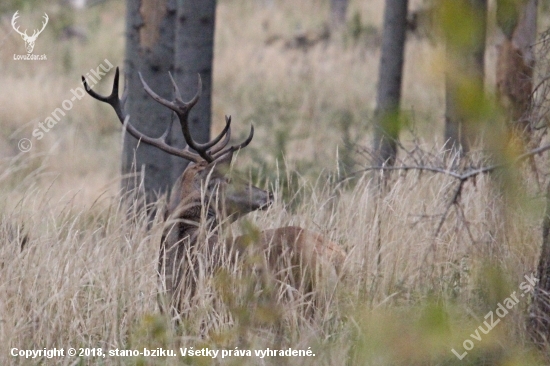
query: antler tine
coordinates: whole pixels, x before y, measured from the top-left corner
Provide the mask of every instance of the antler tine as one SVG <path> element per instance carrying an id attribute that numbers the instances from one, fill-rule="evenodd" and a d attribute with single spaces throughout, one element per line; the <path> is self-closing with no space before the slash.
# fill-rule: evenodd
<path id="1" fill-rule="evenodd" d="M 230 140 L 231 134 L 231 130 L 230 126 L 231 122 L 231 116 L 226 115 L 225 118 L 226 122 L 226 126 L 224 130 L 224 131 L 227 130 L 224 140 L 218 145 L 220 146 L 213 146 L 212 150 L 207 151 L 212 155 L 214 155 L 226 147 Z M 220 135 L 220 137 L 223 133 L 223 130 Z"/>
<path id="2" fill-rule="evenodd" d="M 254 134 L 254 127 L 252 124 L 251 127 L 250 133 L 247 139 L 240 144 L 236 146 L 235 145 L 231 146 L 230 150 L 236 151 L 241 149 L 245 147 L 250 143 L 253 138 Z"/>
<path id="3" fill-rule="evenodd" d="M 121 101 L 118 96 L 119 84 L 119 69 L 117 66 L 115 73 L 112 90 L 111 94 L 107 96 L 103 96 L 97 93 L 88 85 L 87 81 L 83 75 L 82 80 L 86 91 L 89 95 L 98 100 L 106 103 L 112 106 L 116 113 L 120 121 L 123 122 L 126 116 L 126 115 L 122 108 Z M 122 101 L 125 102 L 125 99 Z M 123 94 L 127 92 L 125 91 Z"/>
<path id="4" fill-rule="evenodd" d="M 163 134 L 159 137 L 159 139 L 165 142 L 171 130 L 172 130 L 173 122 L 174 121 L 173 118 L 170 118 L 167 128 Z"/>
<path id="5" fill-rule="evenodd" d="M 138 72 L 140 79 L 144 89 L 147 93 L 149 96 L 162 105 L 169 108 L 177 113 L 179 112 L 179 109 L 176 103 L 167 100 L 161 97 L 154 92 L 148 85 L 144 80 L 142 75 L 141 72 Z M 189 104 L 192 102 L 188 103 Z"/>
<path id="6" fill-rule="evenodd" d="M 160 137 L 156 138 L 152 138 L 139 132 L 134 126 L 129 123 L 130 116 L 128 115 L 124 118 L 123 124 L 128 132 L 137 139 L 149 145 L 156 147 L 165 152 L 172 155 L 184 158 L 191 161 L 196 162 L 200 160 L 198 155 L 187 150 L 183 149 L 179 149 L 171 146 L 166 143 L 166 139 L 171 129 L 173 123 L 172 119 L 164 133 Z"/>
<path id="7" fill-rule="evenodd" d="M 178 87 L 170 71 L 169 70 L 169 75 L 174 91 L 176 99 L 177 100 L 182 100 L 182 97 Z M 198 89 L 201 93 L 202 91 L 202 83 L 200 79 L 200 73 L 199 75 L 199 85 Z"/>
<path id="8" fill-rule="evenodd" d="M 120 100 L 118 96 L 119 82 L 119 69 L 117 66 L 115 74 L 112 91 L 109 96 L 104 96 L 97 93 L 90 88 L 84 76 L 81 77 L 86 90 L 89 95 L 98 100 L 106 103 L 112 106 L 121 122 L 128 133 L 137 139 L 147 144 L 158 148 L 166 153 L 196 162 L 200 160 L 199 155 L 186 150 L 173 147 L 167 144 L 166 139 L 172 127 L 173 121 L 171 118 L 167 130 L 158 138 L 152 138 L 138 131 L 134 126 L 129 123 L 130 117 L 123 111 L 122 107 L 125 103 L 127 96 L 127 89 L 126 87 Z"/>
<path id="9" fill-rule="evenodd" d="M 253 137 L 254 133 L 254 127 L 252 124 L 251 127 L 250 133 L 247 139 L 240 144 L 231 146 L 230 147 L 218 152 L 215 154 L 213 154 L 214 160 L 219 158 L 219 157 L 224 155 L 229 152 L 234 152 L 239 150 L 247 146 L 251 141 Z"/>

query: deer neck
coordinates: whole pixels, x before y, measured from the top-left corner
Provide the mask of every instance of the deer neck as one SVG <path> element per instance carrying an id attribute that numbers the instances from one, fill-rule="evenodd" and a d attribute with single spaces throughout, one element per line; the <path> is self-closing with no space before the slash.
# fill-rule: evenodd
<path id="1" fill-rule="evenodd" d="M 176 226 L 172 226 L 175 235 L 175 239 L 180 242 L 194 243 L 198 240 L 200 233 L 206 231 L 210 236 L 217 234 L 219 220 L 214 202 L 201 194 L 201 188 L 196 186 L 192 183 L 201 166 L 196 164 L 188 166 L 177 182 L 168 206 L 167 215 L 177 222 Z"/>
<path id="2" fill-rule="evenodd" d="M 211 234 L 217 234 L 219 221 L 214 209 L 209 207 L 206 212 L 206 215 L 203 214 L 203 205 L 199 202 L 183 205 L 173 216 L 177 217 L 178 224 L 177 225 L 178 240 L 185 242 L 188 241 L 192 243 L 196 241 L 200 234 L 201 230 L 205 230 Z"/>

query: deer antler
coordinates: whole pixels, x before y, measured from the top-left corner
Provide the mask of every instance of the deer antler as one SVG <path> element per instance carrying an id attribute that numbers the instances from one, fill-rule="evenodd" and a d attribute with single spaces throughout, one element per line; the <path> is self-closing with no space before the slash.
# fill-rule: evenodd
<path id="1" fill-rule="evenodd" d="M 118 98 L 119 80 L 119 69 L 117 66 L 114 79 L 112 91 L 109 96 L 104 96 L 100 95 L 91 89 L 83 75 L 82 82 L 88 94 L 99 101 L 104 102 L 112 106 L 116 113 L 120 121 L 128 132 L 134 137 L 169 154 L 187 159 L 194 162 L 197 162 L 203 159 L 210 163 L 226 153 L 238 150 L 248 145 L 252 139 L 254 130 L 252 125 L 250 135 L 244 142 L 236 146 L 226 147 L 230 139 L 231 131 L 231 118 L 226 115 L 226 125 L 220 134 L 208 143 L 198 143 L 194 141 L 190 133 L 188 125 L 188 116 L 191 109 L 199 100 L 202 88 L 202 82 L 199 74 L 198 92 L 188 103 L 182 101 L 180 91 L 170 73 L 170 78 L 174 89 L 175 97 L 175 101 L 169 101 L 158 96 L 146 83 L 143 79 L 141 72 L 139 75 L 145 91 L 156 101 L 174 111 L 178 116 L 187 146 L 183 149 L 179 149 L 169 145 L 166 141 L 169 131 L 171 130 L 173 121 L 171 120 L 167 129 L 159 138 L 152 138 L 138 131 L 133 125 L 129 123 L 130 116 L 123 110 L 127 99 L 127 87 L 125 86 L 122 97 Z M 194 149 L 197 153 L 192 152 L 189 148 Z"/>
<path id="2" fill-rule="evenodd" d="M 231 132 L 231 120 L 230 116 L 226 116 L 226 125 L 221 133 L 215 138 L 209 142 L 205 143 L 199 143 L 193 140 L 189 130 L 188 117 L 189 113 L 192 108 L 198 101 L 200 97 L 202 89 L 202 82 L 199 74 L 198 93 L 187 103 L 183 102 L 180 92 L 170 72 L 169 75 L 174 91 L 175 96 L 174 101 L 169 101 L 156 94 L 147 84 L 140 73 L 139 74 L 141 81 L 145 90 L 154 100 L 170 109 L 174 111 L 178 117 L 187 146 L 186 149 L 191 148 L 195 150 L 202 158 L 208 162 L 212 162 L 221 156 L 229 152 L 233 152 L 245 147 L 251 142 L 254 132 L 253 126 L 251 126 L 251 131 L 248 138 L 241 144 L 227 148 L 226 147 L 229 141 Z M 221 140 L 225 136 L 224 140 L 217 146 L 216 146 Z"/>
<path id="3" fill-rule="evenodd" d="M 152 138 L 139 132 L 133 125 L 129 123 L 130 117 L 124 110 L 124 107 L 128 96 L 126 84 L 121 98 L 118 97 L 119 81 L 119 69 L 117 66 L 115 74 L 112 91 L 109 96 L 101 96 L 90 88 L 84 76 L 82 76 L 82 81 L 88 94 L 99 101 L 104 102 L 112 106 L 116 113 L 120 121 L 123 125 L 128 133 L 137 139 L 142 141 L 147 144 L 156 147 L 165 152 L 172 155 L 184 158 L 191 161 L 196 162 L 200 160 L 200 156 L 184 149 L 179 149 L 171 146 L 166 143 L 167 136 L 172 127 L 172 120 L 171 120 L 167 129 L 159 138 Z"/>

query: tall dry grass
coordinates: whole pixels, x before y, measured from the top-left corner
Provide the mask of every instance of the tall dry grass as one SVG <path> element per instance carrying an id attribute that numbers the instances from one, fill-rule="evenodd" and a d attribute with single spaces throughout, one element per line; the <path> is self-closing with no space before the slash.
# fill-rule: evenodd
<path id="1" fill-rule="evenodd" d="M 32 129 L 71 95 L 69 90 L 79 85 L 80 76 L 106 59 L 121 66 L 123 57 L 123 5 L 111 1 L 75 15 L 79 23 L 88 26 L 89 43 L 56 40 L 53 32 L 41 35 L 35 52 L 48 54 L 48 62 L 23 63 L 11 60 L 12 54 L 22 52 L 22 40 L 10 33 L 9 16 L 0 26 L 0 84 L 6 86 L 0 94 L 0 314 L 0 364 L 219 364 L 438 365 L 464 364 L 518 365 L 541 364 L 529 346 L 523 326 L 528 304 L 527 296 L 460 362 L 450 350 L 463 352 L 462 343 L 483 322 L 485 314 L 517 289 L 524 275 L 534 271 L 540 243 L 540 221 L 544 206 L 533 177 L 528 172 L 513 195 L 500 194 L 490 176 L 481 176 L 464 187 L 459 208 L 453 207 L 436 238 L 435 232 L 456 183 L 448 177 L 423 173 L 394 174 L 384 195 L 375 194 L 376 175 L 359 173 L 354 181 L 337 183 L 343 153 L 356 160 L 353 149 L 346 151 L 345 140 L 364 146 L 369 142 L 368 126 L 373 110 L 379 51 L 368 34 L 355 39 L 349 33 L 306 50 L 285 47 L 285 40 L 300 30 L 321 29 L 328 10 L 327 1 L 281 2 L 221 1 L 219 5 L 214 73 L 214 117 L 220 129 L 224 114 L 232 114 L 240 132 L 252 121 L 258 131 L 251 146 L 239 153 L 236 167 L 275 192 L 276 202 L 269 210 L 252 214 L 228 228 L 234 234 L 292 224 L 320 232 L 341 245 L 349 253 L 336 287 L 320 286 L 312 320 L 306 312 L 309 298 L 283 299 L 278 287 L 260 286 L 250 261 L 201 278 L 200 295 L 190 302 L 187 316 L 177 328 L 157 309 L 157 258 L 162 226 L 160 216 L 149 225 L 145 213 L 129 211 L 119 201 L 120 130 L 112 111 L 87 97 L 24 155 L 17 152 L 18 139 L 31 136 Z M 408 43 L 403 106 L 412 113 L 426 145 L 440 143 L 443 96 L 438 46 L 414 37 Z M 139 358 L 64 358 L 28 360 L 10 357 L 10 348 L 97 347 L 104 349 L 177 348 L 255 349 L 278 348 L 313 349 L 315 358 L 230 358 L 214 361 L 199 357 Z M 380 26 L 382 1 L 352 2 L 350 13 L 360 13 L 364 28 Z M 279 35 L 281 40 L 266 46 L 267 38 Z M 110 78 L 97 87 L 107 89 Z M 57 8 L 48 9 L 54 21 Z"/>
<path id="2" fill-rule="evenodd" d="M 409 177 L 397 179 L 383 198 L 372 195 L 371 178 L 362 177 L 353 189 L 339 189 L 323 183 L 317 187 L 302 186 L 309 199 L 290 213 L 276 194 L 276 204 L 266 212 L 256 213 L 232 227 L 232 234 L 247 233 L 256 228 L 300 225 L 323 233 L 346 248 L 348 256 L 336 288 L 328 286 L 317 289 L 319 298 L 313 318 L 305 311 L 311 299 L 296 297 L 291 301 L 283 300 L 276 287 L 261 287 L 246 261 L 241 266 L 225 265 L 223 271 L 199 279 L 199 296 L 191 301 L 180 328 L 172 328 L 168 319 L 160 315 L 156 304 L 157 286 L 156 264 L 162 226 L 158 217 L 148 230 L 145 214 L 124 212 L 116 199 L 104 197 L 84 208 L 50 200 L 47 192 L 31 184 L 24 197 L 14 210 L 3 214 L 2 227 L 0 311 L 2 315 L 2 358 L 6 364 L 21 362 L 8 356 L 10 348 L 95 347 L 114 349 L 205 347 L 220 349 L 312 348 L 317 357 L 310 359 L 287 359 L 289 363 L 318 364 L 320 359 L 329 364 L 342 364 L 347 360 L 353 364 L 437 364 L 459 362 L 449 350 L 456 348 L 482 323 L 482 316 L 518 287 L 523 275 L 533 269 L 539 236 L 532 210 L 518 208 L 510 218 L 514 228 L 487 228 L 487 207 L 491 206 L 490 179 L 484 178 L 463 193 L 464 221 L 451 214 L 437 239 L 433 237 L 436 218 L 429 215 L 443 211 L 451 183 L 446 177 Z M 525 354 L 523 325 L 527 299 L 477 346 L 471 360 L 501 358 L 510 362 L 518 352 Z M 204 363 L 202 358 L 178 359 L 142 359 L 146 364 Z M 259 359 L 228 358 L 224 363 L 259 364 Z M 505 238 L 505 242 L 483 241 L 488 231 L 493 235 Z M 107 364 L 134 363 L 139 359 L 111 359 Z M 208 258 L 203 258 L 205 271 L 211 266 Z M 480 240 L 471 243 L 467 231 Z M 267 363 L 279 364 L 281 360 L 275 357 Z M 97 358 L 83 362 L 101 363 Z"/>

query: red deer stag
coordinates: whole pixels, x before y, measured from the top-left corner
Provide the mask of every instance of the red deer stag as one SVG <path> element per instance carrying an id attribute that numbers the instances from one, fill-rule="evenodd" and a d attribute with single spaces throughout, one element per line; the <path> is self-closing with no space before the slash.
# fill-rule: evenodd
<path id="1" fill-rule="evenodd" d="M 124 111 L 127 94 L 125 89 L 122 98 L 118 97 L 119 71 L 117 67 L 111 94 L 107 96 L 99 95 L 89 87 L 83 76 L 82 80 L 86 90 L 93 98 L 111 105 L 127 132 L 137 139 L 173 155 L 186 159 L 191 162 L 175 184 L 167 207 L 165 227 L 160 248 L 159 263 L 159 273 L 162 285 L 166 289 L 171 310 L 183 313 L 183 292 L 190 296 L 194 293 L 199 269 L 191 253 L 200 243 L 205 243 L 207 252 L 214 257 L 233 252 L 233 258 L 241 257 L 251 239 L 248 235 L 222 241 L 217 234 L 218 225 L 226 218 L 232 221 L 250 212 L 267 208 L 273 201 L 272 193 L 258 188 L 249 183 L 229 176 L 229 169 L 234 152 L 245 147 L 251 142 L 254 132 L 253 125 L 247 139 L 239 145 L 229 146 L 231 131 L 231 118 L 226 116 L 226 125 L 220 134 L 210 142 L 200 143 L 193 140 L 188 124 L 189 112 L 199 99 L 202 86 L 200 76 L 197 94 L 188 102 L 183 102 L 180 92 L 171 75 L 175 96 L 174 101 L 165 100 L 152 91 L 140 75 L 144 89 L 154 100 L 175 112 L 178 117 L 187 147 L 181 150 L 167 144 L 166 138 L 171 128 L 171 124 L 160 138 L 152 138 L 141 133 L 129 122 L 130 118 Z M 265 254 L 267 270 L 280 276 L 284 272 L 284 281 L 312 292 L 315 281 L 313 272 L 320 267 L 334 275 L 343 262 L 345 255 L 338 245 L 325 239 L 321 236 L 298 227 L 290 226 L 262 231 L 250 246 L 257 248 Z M 224 261 L 216 257 L 210 261 L 216 265 Z M 204 230 L 205 225 L 209 236 L 201 235 L 201 225 Z"/>

